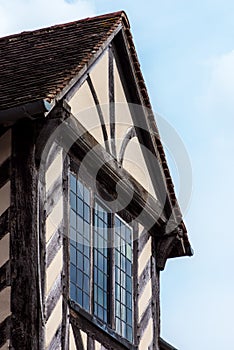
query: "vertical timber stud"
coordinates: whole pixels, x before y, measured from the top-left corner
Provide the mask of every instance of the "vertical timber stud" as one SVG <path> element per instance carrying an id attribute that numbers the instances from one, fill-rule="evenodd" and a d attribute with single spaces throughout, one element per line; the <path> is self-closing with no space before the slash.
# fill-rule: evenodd
<path id="1" fill-rule="evenodd" d="M 109 85 L 109 106 L 110 134 L 110 138 L 112 155 L 116 158 L 117 158 L 116 149 L 116 137 L 115 132 L 116 134 L 115 125 L 115 101 L 114 76 L 113 57 L 113 52 L 111 46 L 110 46 L 108 51 L 109 55 L 108 75 Z"/>
<path id="2" fill-rule="evenodd" d="M 63 310 L 62 333 L 62 350 L 69 350 L 69 309 L 68 305 L 70 285 L 69 270 L 70 255 L 69 250 L 70 235 L 69 232 L 69 168 L 70 166 L 69 161 L 69 157 L 66 155 L 64 155 L 63 170 L 63 189 L 64 207 L 63 205 L 64 211 L 64 220 L 63 243 L 63 257 L 64 261 L 63 268 Z"/>
<path id="3" fill-rule="evenodd" d="M 38 305 L 37 277 L 37 199 L 37 183 L 38 181 L 35 160 L 35 122 L 26 119 L 20 121 L 13 126 L 12 131 L 13 148 L 12 161 L 12 201 L 11 224 L 11 252 L 12 290 L 12 332 L 11 336 L 13 349 L 27 349 L 34 350 L 39 349 L 39 337 L 38 333 L 40 326 Z"/>
<path id="4" fill-rule="evenodd" d="M 151 265 L 152 291 L 152 295 L 154 296 L 152 299 L 152 305 L 153 327 L 154 331 L 153 340 L 153 350 L 159 350 L 160 328 L 160 296 L 159 271 L 157 268 L 157 258 L 156 254 L 157 250 L 157 243 L 155 239 L 153 237 L 152 242 L 152 261 Z"/>
<path id="5" fill-rule="evenodd" d="M 133 317 L 133 323 L 134 327 L 133 329 L 134 339 L 133 337 L 134 344 L 138 346 L 139 342 L 138 333 L 138 316 L 139 318 L 138 311 L 138 295 L 139 297 L 138 291 L 139 287 L 138 276 L 138 263 L 139 243 L 139 236 L 138 238 L 139 232 L 138 223 L 135 223 L 134 227 L 133 228 L 134 232 L 133 237 L 133 284 L 133 304 L 134 308 Z"/>

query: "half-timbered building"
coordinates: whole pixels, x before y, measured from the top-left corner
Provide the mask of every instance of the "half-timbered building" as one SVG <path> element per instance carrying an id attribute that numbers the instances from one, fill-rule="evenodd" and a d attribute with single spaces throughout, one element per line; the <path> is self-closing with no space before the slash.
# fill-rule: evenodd
<path id="1" fill-rule="evenodd" d="M 169 258 L 192 255 L 186 230 L 176 198 L 171 177 L 133 42 L 127 17 L 123 11 L 42 29 L 13 35 L 0 39 L 0 65 L 1 69 L 0 90 L 0 349 L 31 350 L 54 349 L 73 350 L 124 349 L 155 350 L 174 349 L 160 338 L 160 323 L 159 276 Z"/>

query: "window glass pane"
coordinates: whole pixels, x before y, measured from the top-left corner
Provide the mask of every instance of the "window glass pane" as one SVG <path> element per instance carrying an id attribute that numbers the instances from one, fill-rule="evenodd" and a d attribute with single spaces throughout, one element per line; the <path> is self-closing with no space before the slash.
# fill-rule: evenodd
<path id="1" fill-rule="evenodd" d="M 127 339 L 132 343 L 132 261 L 133 257 L 132 248 L 132 230 L 126 223 L 121 220 L 116 216 L 115 219 L 115 297 L 115 310 L 116 332 Z"/>
<path id="2" fill-rule="evenodd" d="M 72 226 L 75 230 L 76 228 L 76 213 L 72 210 L 70 210 L 70 222 L 71 228 Z"/>
<path id="3" fill-rule="evenodd" d="M 84 189 L 84 202 L 88 204 L 90 207 L 90 195 L 89 191 L 85 186 Z"/>
<path id="4" fill-rule="evenodd" d="M 87 187 L 82 184 L 82 182 L 78 181 L 75 176 L 71 174 L 70 177 L 70 207 L 71 205 L 70 214 L 70 297 L 82 307 L 88 311 L 90 310 L 90 237 L 90 192 Z"/>
<path id="5" fill-rule="evenodd" d="M 76 282 L 76 266 L 75 266 L 72 264 L 70 264 L 70 278 L 72 282 Z"/>
<path id="6" fill-rule="evenodd" d="M 89 310 L 89 305 L 90 301 L 89 300 L 89 294 L 83 293 L 83 306 L 88 312 Z"/>
<path id="7" fill-rule="evenodd" d="M 94 314 L 103 321 L 107 323 L 108 313 L 107 296 L 108 292 L 107 288 L 108 282 L 107 266 L 108 260 L 108 244 L 107 240 L 108 222 L 108 214 L 106 210 L 101 205 L 96 202 L 95 205 L 95 210 L 94 217 L 95 215 L 94 226 L 94 282 L 94 289 L 97 288 L 97 293 L 94 293 L 94 304 L 97 304 L 97 308 L 94 308 Z"/>
<path id="8" fill-rule="evenodd" d="M 70 202 L 71 210 L 72 208 L 75 212 L 76 210 L 76 194 L 71 191 L 70 194 Z"/>
<path id="9" fill-rule="evenodd" d="M 127 332 L 126 337 L 131 343 L 132 341 L 132 326 L 127 326 Z"/>
<path id="10" fill-rule="evenodd" d="M 81 289 L 79 288 L 77 288 L 77 299 L 76 300 L 78 303 L 79 304 L 83 306 L 83 297 L 82 299 L 83 294 Z"/>
<path id="11" fill-rule="evenodd" d="M 76 287 L 72 282 L 70 285 L 70 296 L 72 300 L 76 300 Z"/>
<path id="12" fill-rule="evenodd" d="M 72 174 L 70 174 L 70 188 L 75 194 L 76 192 L 76 184 L 77 180 L 76 182 L 76 177 Z"/>
<path id="13" fill-rule="evenodd" d="M 71 244 L 70 254 L 70 258 L 71 264 L 72 262 L 75 266 L 76 264 L 76 248 L 72 245 Z"/>
<path id="14" fill-rule="evenodd" d="M 76 230 L 71 227 L 70 230 L 70 243 L 74 245 L 75 247 L 76 245 Z"/>
<path id="15" fill-rule="evenodd" d="M 79 198 L 81 198 L 81 200 L 83 200 L 83 196 L 84 188 L 82 183 L 78 180 L 77 183 L 77 192 L 76 192 Z"/>
<path id="16" fill-rule="evenodd" d="M 79 216 L 84 219 L 83 217 L 84 213 L 83 206 L 83 202 L 81 200 L 77 200 L 78 212 Z"/>
<path id="17" fill-rule="evenodd" d="M 121 322 L 119 318 L 116 318 L 116 332 L 119 334 L 121 334 Z"/>
<path id="18" fill-rule="evenodd" d="M 128 306 L 131 310 L 132 306 L 132 294 L 128 292 L 127 293 L 127 308 Z"/>

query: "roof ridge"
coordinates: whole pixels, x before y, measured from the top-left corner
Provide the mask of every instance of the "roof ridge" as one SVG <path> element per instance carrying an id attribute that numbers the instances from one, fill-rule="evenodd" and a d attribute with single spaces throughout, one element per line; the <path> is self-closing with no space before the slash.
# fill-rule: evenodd
<path id="1" fill-rule="evenodd" d="M 47 32 L 50 30 L 55 30 L 61 28 L 67 27 L 81 23 L 90 22 L 100 20 L 108 19 L 116 17 L 116 19 L 123 20 L 124 23 L 126 27 L 130 28 L 130 24 L 127 16 L 125 12 L 126 11 L 121 10 L 115 12 L 98 15 L 92 17 L 88 17 L 73 21 L 64 23 L 56 24 L 49 26 L 41 28 L 23 31 L 21 32 L 8 35 L 1 37 L 0 38 L 0 42 L 3 41 L 16 38 L 21 37 L 25 35 L 30 35 L 33 33 L 40 33 Z"/>

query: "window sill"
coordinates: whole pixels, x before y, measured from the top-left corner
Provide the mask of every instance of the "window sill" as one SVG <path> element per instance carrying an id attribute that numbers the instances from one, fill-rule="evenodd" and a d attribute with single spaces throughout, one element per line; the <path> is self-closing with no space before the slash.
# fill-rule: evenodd
<path id="1" fill-rule="evenodd" d="M 93 334 L 95 339 L 101 342 L 108 343 L 112 347 L 117 350 L 126 350 L 124 349 L 132 350 L 136 350 L 137 348 L 136 346 L 130 343 L 119 335 L 112 329 L 94 316 L 90 314 L 79 306 L 79 305 L 74 302 L 70 300 L 69 304 L 73 312 L 74 316 L 72 314 L 71 316 L 81 330 L 90 333 L 88 334 Z M 100 339 L 97 339 L 99 335 Z"/>

